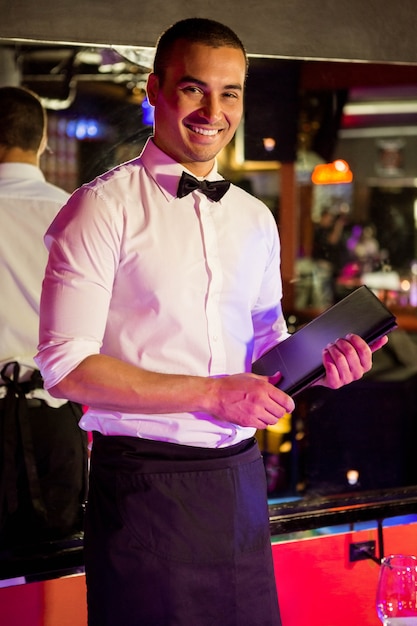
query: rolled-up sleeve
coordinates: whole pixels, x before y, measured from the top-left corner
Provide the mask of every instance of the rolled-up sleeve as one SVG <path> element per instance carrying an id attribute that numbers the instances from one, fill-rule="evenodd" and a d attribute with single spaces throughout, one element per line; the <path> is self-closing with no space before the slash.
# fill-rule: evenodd
<path id="1" fill-rule="evenodd" d="M 114 278 L 118 261 L 118 229 L 115 214 L 95 192 L 87 188 L 81 188 L 75 192 L 53 222 L 45 236 L 45 243 L 49 251 L 49 256 L 44 279 L 41 299 L 39 345 L 35 360 L 41 371 L 47 389 L 57 384 L 89 355 L 99 353 L 102 346 Z"/>

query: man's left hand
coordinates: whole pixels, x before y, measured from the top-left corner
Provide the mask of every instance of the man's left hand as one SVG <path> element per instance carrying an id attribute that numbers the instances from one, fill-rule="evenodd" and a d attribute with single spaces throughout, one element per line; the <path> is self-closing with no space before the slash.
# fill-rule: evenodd
<path id="1" fill-rule="evenodd" d="M 387 336 L 382 337 L 369 346 L 362 338 L 354 334 L 350 334 L 343 338 L 339 339 L 334 343 L 326 347 L 323 352 L 323 365 L 327 374 L 316 383 L 334 389 L 336 389 L 361 378 L 372 366 L 372 353 L 379 349 L 389 341 Z"/>

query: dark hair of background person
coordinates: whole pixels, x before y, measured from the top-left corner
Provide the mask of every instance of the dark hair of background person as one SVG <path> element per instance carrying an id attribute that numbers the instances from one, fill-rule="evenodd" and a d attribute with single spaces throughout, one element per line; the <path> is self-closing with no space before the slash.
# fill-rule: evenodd
<path id="1" fill-rule="evenodd" d="M 19 87 L 0 87 L 0 144 L 9 148 L 14 147 L 37 152 L 41 144 L 45 129 L 46 121 L 45 112 L 41 102 L 37 95 L 27 89 Z"/>
<path id="2" fill-rule="evenodd" d="M 157 43 L 157 47 L 154 62 L 154 73 L 161 79 L 163 79 L 165 70 L 172 60 L 172 49 L 178 40 L 183 40 L 192 43 L 200 43 L 214 48 L 223 47 L 229 47 L 241 50 L 246 60 L 246 64 L 248 68 L 248 60 L 245 48 L 242 42 L 236 34 L 228 27 L 214 20 L 203 18 L 189 18 L 180 21 L 167 29 L 160 37 Z"/>

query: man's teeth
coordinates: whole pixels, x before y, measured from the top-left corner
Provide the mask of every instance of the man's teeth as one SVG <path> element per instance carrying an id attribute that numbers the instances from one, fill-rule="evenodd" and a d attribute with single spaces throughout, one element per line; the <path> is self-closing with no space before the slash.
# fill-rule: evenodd
<path id="1" fill-rule="evenodd" d="M 216 135 L 219 131 L 215 129 L 205 129 L 198 127 L 189 127 L 195 132 L 204 135 L 211 136 Z"/>

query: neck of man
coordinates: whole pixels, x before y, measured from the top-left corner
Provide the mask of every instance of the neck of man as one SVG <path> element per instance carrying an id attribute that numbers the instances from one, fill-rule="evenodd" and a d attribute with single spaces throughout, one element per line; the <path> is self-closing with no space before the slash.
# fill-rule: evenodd
<path id="1" fill-rule="evenodd" d="M 19 147 L 12 147 L 4 146 L 0 145 L 0 163 L 22 163 L 34 165 L 39 167 L 39 154 L 32 150 L 24 150 Z"/>

